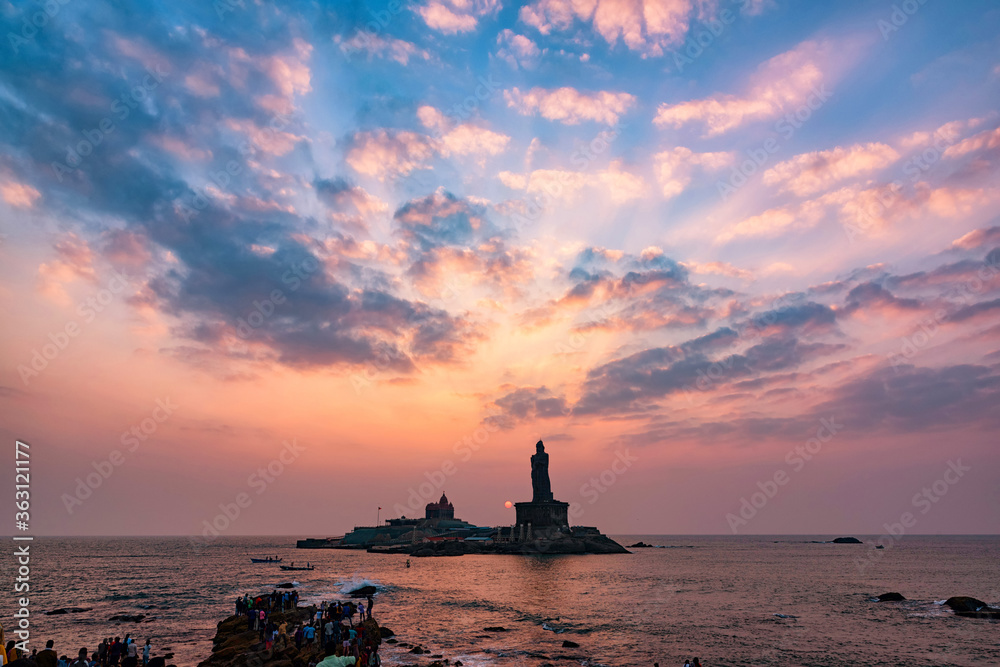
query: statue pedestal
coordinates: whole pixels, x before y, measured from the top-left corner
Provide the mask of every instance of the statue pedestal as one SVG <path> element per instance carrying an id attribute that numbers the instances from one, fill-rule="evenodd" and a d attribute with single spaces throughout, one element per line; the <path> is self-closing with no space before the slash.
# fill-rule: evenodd
<path id="1" fill-rule="evenodd" d="M 516 525 L 523 525 L 531 524 L 533 530 L 551 527 L 561 528 L 568 525 L 568 511 L 569 503 L 553 500 L 542 502 L 521 502 L 515 503 L 516 513 Z"/>

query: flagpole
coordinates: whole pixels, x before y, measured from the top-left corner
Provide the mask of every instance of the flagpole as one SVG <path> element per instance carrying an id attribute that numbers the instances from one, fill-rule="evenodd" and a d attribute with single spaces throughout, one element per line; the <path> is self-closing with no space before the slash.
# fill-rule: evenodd
<path id="1" fill-rule="evenodd" d="M 380 522 L 380 513 L 381 507 L 378 507 L 376 526 L 377 527 L 378 527 Z"/>

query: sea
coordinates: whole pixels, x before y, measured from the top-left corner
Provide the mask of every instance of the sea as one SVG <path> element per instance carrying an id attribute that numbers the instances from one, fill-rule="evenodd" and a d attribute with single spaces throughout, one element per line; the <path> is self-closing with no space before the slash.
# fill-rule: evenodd
<path id="1" fill-rule="evenodd" d="M 154 655 L 174 654 L 168 663 L 192 667 L 209 656 L 217 623 L 233 613 L 235 597 L 269 591 L 283 582 L 294 582 L 304 604 L 345 598 L 347 592 L 367 583 L 376 586 L 375 616 L 401 643 L 424 646 L 432 653 L 469 667 L 503 665 L 678 666 L 696 656 L 705 667 L 748 665 L 1000 665 L 1000 625 L 995 621 L 955 617 L 942 603 L 949 596 L 966 595 L 1000 606 L 1000 536 L 902 536 L 879 551 L 872 544 L 832 544 L 832 536 L 680 536 L 635 535 L 614 537 L 625 546 L 640 541 L 663 548 L 636 548 L 631 555 L 477 556 L 414 558 L 357 551 L 296 549 L 294 537 L 221 537 L 207 545 L 184 538 L 36 538 L 31 551 L 30 646 L 40 649 L 52 638 L 59 653 L 73 656 L 84 645 L 93 651 L 102 637 L 130 634 L 143 644 L 150 637 Z M 429 664 L 431 655 L 411 655 L 404 646 L 385 644 L 384 665 Z M 273 564 L 252 564 L 249 558 L 269 555 L 316 567 L 313 571 L 285 572 Z M 0 621 L 10 632 L 16 597 L 7 586 Z M 901 592 L 906 602 L 876 602 L 872 598 L 886 592 Z M 14 581 L 13 557 L 3 558 L 4 580 Z M 120 614 L 145 616 L 140 622 L 109 621 Z M 48 610 L 83 607 L 81 612 L 47 615 Z"/>

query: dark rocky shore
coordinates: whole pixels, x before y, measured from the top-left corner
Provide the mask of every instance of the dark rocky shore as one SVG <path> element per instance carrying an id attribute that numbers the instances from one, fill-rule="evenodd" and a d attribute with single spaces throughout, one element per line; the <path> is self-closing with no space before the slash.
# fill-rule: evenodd
<path id="1" fill-rule="evenodd" d="M 200 663 L 198 667 L 261 667 L 265 665 L 272 667 L 307 667 L 311 663 L 318 663 L 326 656 L 320 641 L 297 649 L 293 641 L 286 643 L 278 642 L 269 650 L 260 639 L 257 631 L 247 629 L 247 618 L 242 615 L 233 615 L 218 623 L 211 656 Z M 316 606 L 309 606 L 281 612 L 271 612 L 268 618 L 276 624 L 287 623 L 290 636 L 298 627 L 306 624 L 315 615 Z M 377 637 L 377 643 L 381 644 L 383 637 L 390 637 L 393 632 L 379 626 L 378 622 L 373 619 L 362 622 L 367 634 Z"/>

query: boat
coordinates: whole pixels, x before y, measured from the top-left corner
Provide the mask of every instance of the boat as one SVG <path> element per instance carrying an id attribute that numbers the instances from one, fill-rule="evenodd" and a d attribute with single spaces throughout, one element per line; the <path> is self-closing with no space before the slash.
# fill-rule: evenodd
<path id="1" fill-rule="evenodd" d="M 254 558 L 250 558 L 251 563 L 278 563 L 282 562 L 283 558 L 274 558 L 270 557 L 264 558 Z"/>
<path id="2" fill-rule="evenodd" d="M 287 571 L 293 570 L 298 571 L 310 571 L 315 569 L 315 567 L 308 564 L 305 566 L 281 565 L 279 569 Z"/>

